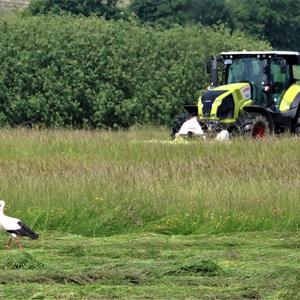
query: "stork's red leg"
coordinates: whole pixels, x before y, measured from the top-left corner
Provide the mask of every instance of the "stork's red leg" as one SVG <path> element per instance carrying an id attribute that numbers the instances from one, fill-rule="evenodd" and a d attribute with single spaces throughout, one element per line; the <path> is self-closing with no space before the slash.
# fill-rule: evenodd
<path id="1" fill-rule="evenodd" d="M 21 252 L 22 250 L 23 252 L 24 248 L 22 244 L 21 244 L 18 238 L 15 238 L 15 240 Z"/>
<path id="2" fill-rule="evenodd" d="M 12 238 L 11 236 L 7 245 L 6 244 L 6 249 L 9 250 L 11 249 L 10 245 L 11 247 Z"/>

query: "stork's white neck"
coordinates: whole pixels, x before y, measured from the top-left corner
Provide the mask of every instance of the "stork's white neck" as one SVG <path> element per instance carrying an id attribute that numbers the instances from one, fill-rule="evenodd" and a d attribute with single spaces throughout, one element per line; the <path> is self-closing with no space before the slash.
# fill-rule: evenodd
<path id="1" fill-rule="evenodd" d="M 1 200 L 0 201 L 0 215 L 4 215 L 5 201 Z"/>
<path id="2" fill-rule="evenodd" d="M 0 217 L 4 216 L 4 207 L 2 204 L 0 207 Z"/>

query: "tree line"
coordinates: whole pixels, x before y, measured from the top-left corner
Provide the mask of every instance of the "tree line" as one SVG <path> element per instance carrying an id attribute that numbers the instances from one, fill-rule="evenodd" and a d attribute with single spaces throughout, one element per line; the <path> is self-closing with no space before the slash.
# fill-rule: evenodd
<path id="1" fill-rule="evenodd" d="M 9 16 L 0 18 L 0 126 L 8 126 L 94 128 L 126 128 L 134 124 L 160 124 L 169 125 L 184 104 L 194 103 L 208 80 L 204 67 L 206 59 L 213 53 L 229 50 L 257 49 L 262 50 L 271 47 L 266 43 L 249 37 L 238 31 L 232 33 L 225 27 L 214 28 L 201 26 L 174 27 L 169 30 L 162 30 L 133 21 L 114 20 L 109 21 L 96 17 L 76 17 L 64 15 L 31 17 Z"/>
<path id="2" fill-rule="evenodd" d="M 204 69 L 206 59 L 213 54 L 229 50 L 271 50 L 271 45 L 262 39 L 270 30 L 273 46 L 277 43 L 290 43 L 294 47 L 281 47 L 285 49 L 296 49 L 297 43 L 292 41 L 297 32 L 289 27 L 282 30 L 280 26 L 289 20 L 289 26 L 297 26 L 298 22 L 290 14 L 281 19 L 268 4 L 277 3 L 276 9 L 282 14 L 290 4 L 296 13 L 298 1 L 261 0 L 248 3 L 242 0 L 217 0 L 213 1 L 201 0 L 133 0 L 129 6 L 119 6 L 117 0 L 33 0 L 24 13 L 15 15 L 1 16 L 0 24 L 0 126 L 21 126 L 95 128 L 127 128 L 134 124 L 142 124 L 169 125 L 185 104 L 196 103 L 199 93 L 208 82 Z M 284 32 L 286 37 L 278 39 Z M 264 21 L 256 22 L 257 18 Z"/>
<path id="3" fill-rule="evenodd" d="M 87 0 L 83 1 L 73 0 L 33 0 L 29 6 L 29 10 L 33 15 L 40 14 L 58 14 L 65 13 L 80 14 L 86 16 L 93 15 L 102 16 L 108 19 L 125 19 L 136 17 L 140 22 L 169 29 L 175 25 L 195 25 L 200 24 L 206 26 L 218 25 L 222 24 L 233 30 L 239 30 L 262 39 L 268 40 L 274 48 L 284 50 L 300 50 L 300 40 L 297 35 L 300 29 L 300 0 L 193 0 L 133 0 L 129 6 L 121 8 L 118 4 L 119 0 Z"/>

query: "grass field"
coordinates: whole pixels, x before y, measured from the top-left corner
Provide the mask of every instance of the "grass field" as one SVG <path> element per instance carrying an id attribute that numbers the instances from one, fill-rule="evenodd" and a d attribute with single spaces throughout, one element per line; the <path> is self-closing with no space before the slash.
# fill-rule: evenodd
<path id="1" fill-rule="evenodd" d="M 260 230 L 298 230 L 300 223 L 300 203 L 299 199 L 300 185 L 300 139 L 288 137 L 256 142 L 249 140 L 238 140 L 228 144 L 209 142 L 186 144 L 173 144 L 169 142 L 168 130 L 163 129 L 134 129 L 127 132 L 51 131 L 0 130 L 0 197 L 7 201 L 7 212 L 20 216 L 38 230 L 66 230 L 71 233 L 93 236 L 132 232 L 150 232 L 170 234 L 213 233 Z"/>
<path id="2" fill-rule="evenodd" d="M 8 251 L 0 250 L 1 284 L 0 299 L 231 299 L 299 299 L 300 287 L 300 234 L 264 232 L 198 235 L 172 236 L 153 234 L 130 234 L 107 237 L 91 238 L 56 232 L 44 232 L 38 242 L 25 241 L 25 245 L 32 248 L 21 255 L 17 250 Z M 0 244 L 6 241 L 1 238 Z"/>
<path id="3" fill-rule="evenodd" d="M 1 283 L 0 298 L 7 299 L 184 299 L 296 299 L 299 293 L 300 239 L 298 231 L 300 223 L 300 139 L 292 137 L 272 138 L 264 141 L 236 140 L 224 144 L 211 141 L 182 144 L 169 143 L 169 132 L 163 128 L 134 129 L 123 132 L 108 132 L 94 131 L 2 129 L 0 133 L 0 198 L 6 200 L 7 206 L 6 213 L 19 218 L 42 234 L 40 241 L 25 241 L 25 245 L 32 247 L 21 255 L 17 250 L 7 251 L 1 250 L 0 265 L 2 270 L 0 277 Z M 3 233 L 0 241 L 4 246 L 6 237 Z"/>

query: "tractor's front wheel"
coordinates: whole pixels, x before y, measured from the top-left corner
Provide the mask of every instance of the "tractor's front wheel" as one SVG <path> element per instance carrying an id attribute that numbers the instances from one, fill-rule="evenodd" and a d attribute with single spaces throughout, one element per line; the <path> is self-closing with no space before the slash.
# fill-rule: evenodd
<path id="1" fill-rule="evenodd" d="M 238 126 L 240 127 L 240 131 L 243 136 L 248 137 L 261 139 L 272 134 L 273 130 L 271 125 L 269 121 L 264 115 L 257 113 L 250 113 L 246 112 L 248 113 L 242 113 L 238 121 Z"/>

